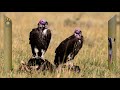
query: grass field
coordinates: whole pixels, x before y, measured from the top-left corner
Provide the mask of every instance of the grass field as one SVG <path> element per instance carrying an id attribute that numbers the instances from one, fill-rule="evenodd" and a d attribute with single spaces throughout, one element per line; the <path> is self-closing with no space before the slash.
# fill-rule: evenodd
<path id="1" fill-rule="evenodd" d="M 7 73 L 4 72 L 4 68 L 3 50 L 4 52 L 3 45 L 3 27 L 1 23 L 0 38 L 1 41 L 0 46 L 0 77 L 3 78 L 5 77 L 10 78 L 61 78 L 113 78 L 120 77 L 120 47 L 117 47 L 117 68 L 112 71 L 108 70 L 108 60 L 107 62 L 108 56 L 108 20 L 116 13 L 112 13 L 106 12 L 108 13 L 102 12 L 81 12 L 83 13 L 77 12 L 49 12 L 39 12 L 35 13 L 29 12 L 25 13 L 21 12 L 13 13 L 15 12 L 6 12 L 5 15 L 12 19 L 13 26 L 12 29 L 12 59 L 14 71 Z M 49 23 L 49 28 L 51 29 L 52 33 L 52 38 L 48 49 L 45 55 L 46 60 L 47 59 L 53 64 L 55 54 L 54 52 L 56 48 L 62 40 L 63 40 L 72 34 L 73 34 L 74 30 L 76 27 L 80 27 L 82 31 L 84 38 L 84 42 L 83 47 L 73 61 L 75 64 L 80 66 L 81 70 L 80 74 L 75 73 L 65 70 L 61 72 L 57 73 L 53 73 L 47 72 L 45 76 L 43 73 L 39 73 L 35 71 L 31 74 L 30 74 L 26 72 L 17 72 L 21 60 L 27 62 L 32 55 L 31 50 L 29 43 L 29 33 L 32 29 L 33 28 L 37 27 L 38 22 L 41 18 L 46 19 Z"/>

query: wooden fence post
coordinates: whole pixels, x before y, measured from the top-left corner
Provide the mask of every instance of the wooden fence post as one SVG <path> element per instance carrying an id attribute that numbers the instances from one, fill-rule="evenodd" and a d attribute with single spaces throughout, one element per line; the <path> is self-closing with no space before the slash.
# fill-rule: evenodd
<path id="1" fill-rule="evenodd" d="M 12 70 L 12 23 L 11 19 L 7 18 L 9 17 L 4 16 L 4 60 L 5 64 L 4 62 L 5 70 L 6 71 L 8 71 Z"/>
<path id="2" fill-rule="evenodd" d="M 115 68 L 116 64 L 116 15 L 112 17 L 108 22 L 108 67 L 110 70 L 113 69 L 113 65 Z"/>

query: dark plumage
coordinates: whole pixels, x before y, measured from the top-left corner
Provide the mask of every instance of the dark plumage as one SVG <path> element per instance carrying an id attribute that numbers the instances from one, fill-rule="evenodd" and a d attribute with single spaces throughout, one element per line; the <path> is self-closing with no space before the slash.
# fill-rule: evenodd
<path id="1" fill-rule="evenodd" d="M 55 51 L 56 55 L 55 56 L 54 63 L 57 67 L 59 64 L 65 63 L 70 60 L 73 60 L 74 58 L 78 53 L 81 48 L 82 48 L 83 44 L 83 39 L 82 32 L 79 30 L 75 30 L 74 34 L 67 38 L 59 44 L 59 45 L 56 49 Z"/>
<path id="2" fill-rule="evenodd" d="M 42 57 L 42 59 L 45 52 L 46 52 L 50 42 L 51 38 L 51 30 L 46 27 L 46 24 L 49 24 L 45 21 L 44 20 L 45 23 L 42 22 L 41 24 L 41 20 L 38 24 L 38 28 L 31 29 L 33 30 L 30 32 L 30 34 L 29 38 L 32 51 L 33 56 L 36 57 Z"/>
<path id="3" fill-rule="evenodd" d="M 55 66 L 50 63 L 47 59 L 37 58 L 32 58 L 28 61 L 27 65 L 30 66 L 38 66 L 36 69 L 36 70 L 47 71 L 47 70 L 51 72 L 53 72 L 55 70 Z"/>
<path id="4" fill-rule="evenodd" d="M 79 66 L 72 65 L 74 66 L 70 67 L 72 66 L 68 67 L 68 69 L 75 72 L 76 73 L 80 73 L 81 70 Z"/>
<path id="5" fill-rule="evenodd" d="M 112 38 L 108 37 L 108 43 L 109 47 L 108 45 L 109 49 L 112 49 Z"/>
<path id="6" fill-rule="evenodd" d="M 37 66 L 35 65 L 41 66 L 44 62 L 45 61 L 41 58 L 30 58 L 30 59 L 27 64 L 29 66 Z"/>
<path id="7" fill-rule="evenodd" d="M 109 58 L 112 64 L 112 47 L 113 49 L 112 43 L 113 41 L 114 43 L 115 39 L 114 37 L 114 42 L 113 39 L 110 37 L 108 37 L 108 46 L 109 54 Z"/>

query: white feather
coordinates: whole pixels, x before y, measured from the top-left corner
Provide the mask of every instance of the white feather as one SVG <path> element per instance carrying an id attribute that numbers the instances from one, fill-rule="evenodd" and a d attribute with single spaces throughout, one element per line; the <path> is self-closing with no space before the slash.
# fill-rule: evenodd
<path id="1" fill-rule="evenodd" d="M 36 48 L 34 48 L 36 54 L 37 53 L 40 51 Z"/>
<path id="2" fill-rule="evenodd" d="M 43 32 L 44 36 L 45 35 L 47 34 L 47 30 L 46 28 Z"/>
<path id="3" fill-rule="evenodd" d="M 36 57 L 38 57 L 38 52 L 40 51 L 36 48 L 34 48 L 35 54 L 36 52 Z"/>
<path id="4" fill-rule="evenodd" d="M 44 58 L 45 51 L 43 49 L 41 50 L 42 54 L 41 58 Z"/>
<path id="5" fill-rule="evenodd" d="M 81 40 L 78 41 L 81 43 Z"/>
<path id="6" fill-rule="evenodd" d="M 68 60 L 71 60 L 71 54 L 68 55 Z"/>

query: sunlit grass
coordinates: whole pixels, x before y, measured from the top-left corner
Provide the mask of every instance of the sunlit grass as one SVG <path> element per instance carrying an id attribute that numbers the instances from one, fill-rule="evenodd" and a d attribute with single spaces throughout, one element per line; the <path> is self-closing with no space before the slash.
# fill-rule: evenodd
<path id="1" fill-rule="evenodd" d="M 16 77 L 23 78 L 107 78 L 120 77 L 120 68 L 119 61 L 120 63 L 119 47 L 117 55 L 118 59 L 117 69 L 113 71 L 109 71 L 108 68 L 108 61 L 107 63 L 108 55 L 108 38 L 108 21 L 115 13 L 105 13 L 100 12 L 94 13 L 86 12 L 80 13 L 70 12 L 53 12 L 55 13 L 50 12 L 42 13 L 43 12 L 31 13 L 25 13 L 21 12 L 17 13 L 7 13 L 6 11 L 5 15 L 11 18 L 13 23 L 12 32 L 12 38 L 13 36 L 12 43 L 12 58 L 14 71 L 11 73 L 13 74 L 9 73 L 5 74 L 3 68 L 4 67 L 3 62 L 4 62 L 3 55 L 3 44 L 4 43 L 0 43 L 0 62 L 1 60 L 0 67 L 0 77 L 8 77 L 12 78 L 13 77 L 18 78 Z M 80 27 L 82 31 L 84 38 L 84 42 L 83 47 L 78 54 L 74 59 L 74 64 L 79 65 L 81 69 L 81 73 L 79 74 L 67 71 L 66 69 L 58 73 L 56 72 L 52 73 L 48 72 L 44 75 L 42 72 L 38 72 L 34 71 L 32 74 L 25 72 L 17 72 L 21 60 L 27 62 L 32 55 L 31 50 L 31 48 L 29 44 L 29 33 L 32 29 L 33 28 L 37 27 L 37 25 L 38 21 L 42 18 L 43 18 L 47 20 L 50 24 L 49 28 L 51 29 L 52 33 L 52 38 L 48 49 L 45 55 L 46 60 L 47 58 L 53 65 L 54 59 L 55 53 L 54 53 L 56 48 L 62 40 L 63 40 L 74 33 L 73 32 L 76 27 Z M 76 18 L 79 18 L 75 25 L 69 25 L 65 26 L 64 24 L 66 19 L 70 19 L 72 24 Z M 0 38 L 1 42 L 3 42 L 3 32 L 1 29 L 1 34 Z"/>

